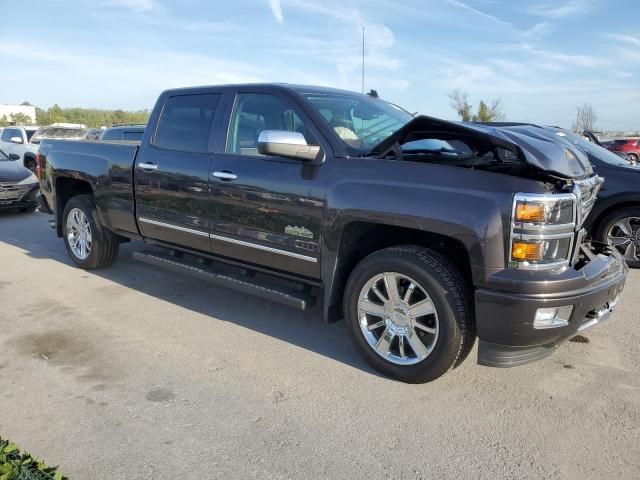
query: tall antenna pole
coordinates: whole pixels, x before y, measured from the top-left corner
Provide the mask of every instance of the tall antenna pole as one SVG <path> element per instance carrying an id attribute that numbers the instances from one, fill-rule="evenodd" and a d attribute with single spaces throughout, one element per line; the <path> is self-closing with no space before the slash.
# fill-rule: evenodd
<path id="1" fill-rule="evenodd" d="M 363 27 L 362 30 L 362 87 L 362 94 L 364 94 L 364 89 L 365 89 L 364 85 L 365 71 L 365 27 Z"/>

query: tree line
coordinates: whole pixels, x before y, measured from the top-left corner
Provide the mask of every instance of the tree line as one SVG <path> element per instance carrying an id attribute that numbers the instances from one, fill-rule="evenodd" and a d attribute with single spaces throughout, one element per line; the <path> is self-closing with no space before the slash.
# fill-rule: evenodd
<path id="1" fill-rule="evenodd" d="M 63 108 L 56 104 L 46 110 L 36 106 L 36 120 L 35 124 L 40 126 L 49 125 L 53 123 L 70 123 L 83 124 L 90 128 L 98 128 L 102 126 L 110 127 L 115 124 L 146 124 L 150 114 L 150 110 L 128 111 L 120 109 L 113 110 L 71 107 L 73 108 Z M 0 117 L 0 127 L 11 125 L 29 125 L 33 122 L 30 117 L 21 113 Z M 32 105 L 28 102 L 23 102 L 22 105 Z"/>

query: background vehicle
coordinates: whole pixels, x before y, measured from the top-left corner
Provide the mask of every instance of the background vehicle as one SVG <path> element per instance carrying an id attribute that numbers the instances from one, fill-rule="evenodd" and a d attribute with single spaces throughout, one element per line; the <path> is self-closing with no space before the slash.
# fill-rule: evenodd
<path id="1" fill-rule="evenodd" d="M 15 127 L 6 127 L 0 136 L 0 148 L 13 160 L 21 160 L 23 165 L 34 173 L 36 170 L 36 157 L 38 150 L 38 145 L 43 138 L 54 139 L 81 140 L 85 138 L 87 130 L 85 126 L 80 124 L 60 123 L 55 123 L 51 125 L 39 127 L 35 126 Z"/>
<path id="2" fill-rule="evenodd" d="M 105 141 L 107 140 L 112 141 L 128 141 L 141 142 L 145 128 L 145 124 L 131 124 L 129 125 L 115 125 L 103 131 L 99 139 Z"/>
<path id="3" fill-rule="evenodd" d="M 586 154 L 596 173 L 606 179 L 599 192 L 595 206 L 585 221 L 585 228 L 596 240 L 616 247 L 624 257 L 628 265 L 635 268 L 640 267 L 640 168 L 627 160 L 587 139 L 582 136 L 560 128 L 518 123 L 501 123 L 501 127 L 507 130 L 519 132 L 528 131 L 533 135 L 543 135 L 550 138 L 560 139 L 580 149 Z"/>
<path id="4" fill-rule="evenodd" d="M 640 167 L 632 165 L 608 150 L 586 142 L 578 136 L 570 132 L 559 129 L 550 129 L 556 133 L 584 150 L 593 166 L 595 172 L 607 180 L 598 193 L 598 199 L 585 225 L 590 233 L 599 241 L 615 246 L 624 256 L 629 266 L 636 268 L 640 267 Z"/>
<path id="5" fill-rule="evenodd" d="M 620 153 L 626 155 L 628 159 L 634 163 L 638 163 L 640 156 L 640 139 L 634 139 L 626 139 L 614 140 L 608 147 L 609 150 L 615 153 Z"/>
<path id="6" fill-rule="evenodd" d="M 205 87 L 164 91 L 156 104 L 140 145 L 126 143 L 43 141 L 40 147 L 41 207 L 55 215 L 56 230 L 73 261 L 82 268 L 99 268 L 113 263 L 120 242 L 135 238 L 174 251 L 174 255 L 136 251 L 135 259 L 303 309 L 316 299 L 321 299 L 326 322 L 345 317 L 349 334 L 357 350 L 377 370 L 407 382 L 429 382 L 463 361 L 479 337 L 478 363 L 493 366 L 516 366 L 548 356 L 560 342 L 608 318 L 624 285 L 627 269 L 620 254 L 606 245 L 589 244 L 582 228 L 601 184 L 583 152 L 564 141 L 477 125 L 462 125 L 424 116 L 415 117 L 388 102 L 349 92 L 315 87 L 265 84 L 261 85 Z"/>
<path id="7" fill-rule="evenodd" d="M 0 210 L 17 209 L 23 212 L 32 212 L 36 210 L 38 204 L 36 199 L 36 195 L 39 190 L 39 185 L 38 180 L 34 174 L 18 162 L 12 161 L 4 152 L 0 150 Z"/>
<path id="8" fill-rule="evenodd" d="M 21 160 L 23 165 L 33 171 L 35 171 L 37 147 L 30 143 L 33 136 L 39 127 L 37 126 L 12 126 L 5 127 L 0 135 L 0 149 L 13 160 Z"/>

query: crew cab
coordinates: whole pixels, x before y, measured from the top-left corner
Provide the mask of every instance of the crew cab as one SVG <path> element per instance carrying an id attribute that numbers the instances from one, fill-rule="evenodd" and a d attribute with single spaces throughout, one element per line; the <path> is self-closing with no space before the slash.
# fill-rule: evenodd
<path id="1" fill-rule="evenodd" d="M 453 123 L 426 116 L 415 116 L 381 99 L 335 89 L 278 84 L 203 86 L 162 92 L 148 122 L 141 143 L 42 141 L 39 156 L 42 210 L 54 214 L 55 227 L 74 263 L 85 269 L 106 267 L 115 260 L 120 242 L 134 239 L 165 248 L 134 252 L 134 259 L 303 309 L 319 300 L 327 323 L 343 318 L 355 347 L 368 363 L 386 375 L 408 382 L 432 381 L 464 361 L 478 337 L 478 363 L 501 367 L 525 364 L 549 355 L 562 342 L 610 317 L 625 282 L 628 268 L 618 250 L 588 240 L 582 226 L 592 207 L 603 179 L 594 174 L 582 150 L 552 138 L 529 136 L 488 126 Z"/>

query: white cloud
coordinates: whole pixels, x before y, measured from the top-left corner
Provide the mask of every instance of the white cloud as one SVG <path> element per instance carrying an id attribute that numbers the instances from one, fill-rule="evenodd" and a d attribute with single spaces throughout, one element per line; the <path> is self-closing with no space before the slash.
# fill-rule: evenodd
<path id="1" fill-rule="evenodd" d="M 502 26 L 505 27 L 514 27 L 511 23 L 504 21 L 497 17 L 493 15 L 489 14 L 471 6 L 464 2 L 460 0 L 446 0 L 446 2 L 457 7 L 473 14 L 483 19 Z"/>
<path id="2" fill-rule="evenodd" d="M 538 39 L 550 33 L 554 28 L 553 24 L 546 22 L 539 22 L 529 29 L 522 32 L 522 36 L 527 39 Z"/>
<path id="3" fill-rule="evenodd" d="M 284 20 L 283 16 L 281 3 L 280 0 L 269 0 L 269 6 L 274 17 L 276 21 L 280 24 L 282 24 Z"/>
<path id="4" fill-rule="evenodd" d="M 531 14 L 557 19 L 561 18 L 589 13 L 595 6 L 594 0 L 570 0 L 559 5 L 558 2 L 549 2 L 539 3 L 531 6 L 527 11 Z"/>
<path id="5" fill-rule="evenodd" d="M 636 47 L 640 47 L 640 37 L 632 36 L 633 35 L 616 34 L 610 33 L 612 34 L 606 34 L 607 37 L 613 40 L 630 45 Z"/>
<path id="6" fill-rule="evenodd" d="M 126 8 L 136 12 L 141 12 L 148 11 L 154 8 L 155 5 L 153 0 L 105 0 L 103 4 L 114 6 Z"/>

